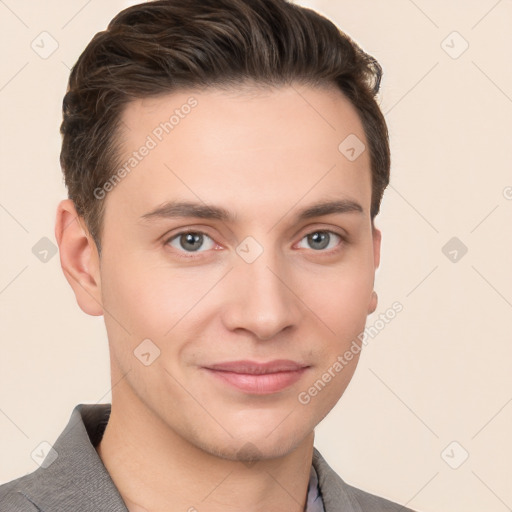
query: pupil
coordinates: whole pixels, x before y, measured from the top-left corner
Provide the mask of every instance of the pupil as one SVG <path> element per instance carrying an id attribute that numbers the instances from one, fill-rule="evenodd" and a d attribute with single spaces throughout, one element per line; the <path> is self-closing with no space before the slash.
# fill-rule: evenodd
<path id="1" fill-rule="evenodd" d="M 188 233 L 184 235 L 183 234 L 182 241 L 184 236 L 185 243 L 185 247 L 182 243 L 183 248 L 190 249 L 190 250 L 195 251 L 201 247 L 202 243 L 202 235 L 200 234 Z M 196 247 L 186 247 L 186 244 L 190 244 L 192 245 L 196 244 Z"/>
<path id="2" fill-rule="evenodd" d="M 309 236 L 310 240 L 313 244 L 313 245 L 318 243 L 321 246 L 314 247 L 312 248 L 319 249 L 323 249 L 328 246 L 329 242 L 329 235 L 328 233 L 320 232 L 316 232 Z"/>

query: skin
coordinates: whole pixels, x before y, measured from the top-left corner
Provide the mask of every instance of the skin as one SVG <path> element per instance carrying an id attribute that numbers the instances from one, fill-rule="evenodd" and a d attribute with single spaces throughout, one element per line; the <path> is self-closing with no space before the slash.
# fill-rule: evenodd
<path id="1" fill-rule="evenodd" d="M 367 315 L 375 310 L 374 277 L 379 264 L 381 235 L 370 218 L 371 190 L 370 157 L 366 150 L 352 163 L 337 148 L 352 133 L 368 146 L 360 120 L 353 106 L 338 90 L 295 85 L 271 89 L 183 91 L 130 103 L 123 114 L 122 150 L 127 159 L 165 118 L 193 96 L 199 103 L 106 197 L 101 259 L 85 225 L 70 200 L 63 200 L 57 209 L 56 232 L 62 267 L 82 310 L 90 315 L 104 315 L 111 355 L 112 411 L 103 439 L 96 449 L 130 510 L 156 512 L 174 510 L 223 511 L 303 511 L 312 459 L 314 429 L 342 396 L 357 366 L 357 355 L 306 405 L 298 401 L 299 393 L 310 388 L 364 330 Z M 288 358 L 308 366 L 297 382 L 278 392 L 261 395 L 240 391 L 203 368 L 214 363 L 241 360 L 262 362 Z M 238 216 L 232 221 L 189 217 L 141 219 L 144 215 L 171 199 L 225 207 Z M 324 200 L 349 200 L 360 204 L 362 212 L 335 213 L 297 221 L 297 211 Z M 146 367 L 133 353 L 145 338 L 159 348 L 160 356 Z M 236 250 L 247 236 L 255 239 L 264 251 L 250 264 Z M 195 252 L 177 234 L 184 230 L 204 233 L 203 245 Z M 332 232 L 326 249 L 306 235 Z"/>

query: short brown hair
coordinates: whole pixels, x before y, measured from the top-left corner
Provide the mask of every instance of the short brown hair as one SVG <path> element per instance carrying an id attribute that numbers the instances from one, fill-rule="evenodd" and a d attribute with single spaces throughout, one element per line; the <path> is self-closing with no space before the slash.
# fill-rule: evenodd
<path id="1" fill-rule="evenodd" d="M 248 82 L 276 86 L 298 83 L 314 86 L 336 86 L 350 100 L 360 116 L 369 146 L 372 177 L 372 221 L 379 211 L 383 193 L 389 182 L 390 158 L 387 126 L 375 98 L 379 90 L 382 73 L 381 66 L 329 20 L 314 11 L 294 4 L 286 0 L 156 0 L 127 8 L 114 17 L 106 30 L 96 34 L 81 55 L 71 71 L 67 92 L 63 100 L 62 147 L 60 158 L 68 193 L 100 251 L 104 200 L 96 198 L 94 192 L 112 177 L 120 164 L 118 140 L 121 116 L 125 105 L 135 99 L 160 95 L 187 88 L 236 87 Z"/>

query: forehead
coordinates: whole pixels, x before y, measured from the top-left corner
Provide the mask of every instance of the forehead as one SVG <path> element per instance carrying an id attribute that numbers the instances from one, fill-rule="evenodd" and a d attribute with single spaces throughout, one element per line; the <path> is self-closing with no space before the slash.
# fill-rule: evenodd
<path id="1" fill-rule="evenodd" d="M 355 108 L 340 91 L 333 89 L 306 87 L 299 84 L 277 88 L 222 91 L 217 89 L 180 91 L 158 97 L 139 99 L 128 104 L 122 116 L 122 128 L 120 133 L 121 165 L 125 167 L 124 177 L 106 197 L 116 208 L 122 204 L 132 213 L 141 215 L 158 205 L 171 200 L 192 200 L 215 204 L 229 203 L 235 212 L 254 216 L 276 208 L 276 200 L 289 208 L 300 202 L 319 197 L 358 200 L 368 215 L 371 198 L 371 176 L 368 146 L 361 121 Z"/>

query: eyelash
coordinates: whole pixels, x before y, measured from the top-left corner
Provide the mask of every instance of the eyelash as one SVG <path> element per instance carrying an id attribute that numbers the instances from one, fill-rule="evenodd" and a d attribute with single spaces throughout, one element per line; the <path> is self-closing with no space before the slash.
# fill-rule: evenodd
<path id="1" fill-rule="evenodd" d="M 328 250 L 318 250 L 310 249 L 316 253 L 326 255 L 332 255 L 337 254 L 348 241 L 346 236 L 334 231 L 326 229 L 318 229 L 307 233 L 299 240 L 301 241 L 307 238 L 308 236 L 319 233 L 325 233 L 339 237 L 340 241 L 335 248 Z M 164 245 L 167 246 L 174 240 L 182 236 L 190 234 L 201 235 L 205 236 L 212 240 L 215 244 L 219 245 L 215 240 L 206 233 L 199 230 L 185 230 L 175 234 L 171 237 L 166 239 Z M 201 253 L 207 252 L 209 250 L 203 251 L 192 251 L 188 252 L 183 250 L 175 250 L 180 257 L 186 259 L 197 259 Z"/>

